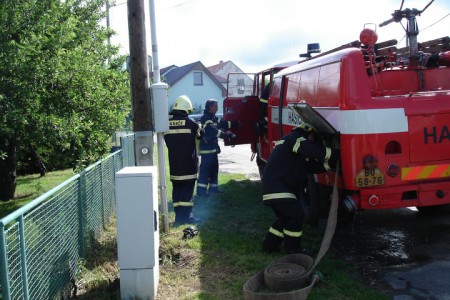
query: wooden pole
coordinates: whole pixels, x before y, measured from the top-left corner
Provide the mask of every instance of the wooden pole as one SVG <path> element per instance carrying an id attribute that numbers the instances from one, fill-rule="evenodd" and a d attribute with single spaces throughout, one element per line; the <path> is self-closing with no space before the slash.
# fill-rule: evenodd
<path id="1" fill-rule="evenodd" d="M 153 165 L 153 128 L 152 111 L 149 87 L 149 72 L 148 68 L 145 32 L 145 13 L 144 0 L 127 0 L 128 10 L 129 43 L 130 51 L 130 69 L 131 91 L 132 104 L 133 126 L 133 130 L 135 134 L 135 154 L 137 166 L 148 166 Z"/>

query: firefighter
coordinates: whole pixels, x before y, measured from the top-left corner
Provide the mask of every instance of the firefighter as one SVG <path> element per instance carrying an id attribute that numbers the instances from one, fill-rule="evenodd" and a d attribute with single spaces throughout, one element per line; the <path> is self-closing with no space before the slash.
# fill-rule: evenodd
<path id="1" fill-rule="evenodd" d="M 263 252 L 269 253 L 278 252 L 283 241 L 286 253 L 302 253 L 301 242 L 303 222 L 305 217 L 304 200 L 308 173 L 320 173 L 335 168 L 340 151 L 323 146 L 320 142 L 317 134 L 311 125 L 304 123 L 294 129 L 277 143 L 267 162 L 262 180 L 263 188 L 263 200 L 264 204 L 271 207 L 277 218 L 267 233 L 263 245 Z"/>
<path id="2" fill-rule="evenodd" d="M 193 203 L 193 196 L 198 169 L 198 156 L 197 152 L 196 139 L 200 139 L 203 135 L 203 131 L 200 124 L 189 118 L 188 114 L 194 110 L 190 100 L 187 96 L 183 95 L 177 98 L 173 106 L 169 119 L 169 130 L 164 136 L 165 142 L 167 146 L 169 154 L 170 178 L 173 188 L 172 193 L 172 197 L 175 214 L 175 225 L 198 223 L 196 222 L 200 221 L 192 216 Z"/>
<path id="3" fill-rule="evenodd" d="M 204 135 L 200 142 L 199 149 L 201 160 L 199 176 L 197 184 L 197 195 L 204 196 L 210 194 L 222 192 L 222 191 L 218 189 L 218 155 L 220 152 L 220 147 L 218 143 L 218 138 L 233 140 L 236 138 L 236 135 L 227 129 L 238 127 L 240 122 L 236 121 L 225 121 L 215 115 L 218 109 L 218 102 L 214 99 L 208 99 L 205 104 L 204 114 L 201 118 L 201 123 L 204 130 Z"/>

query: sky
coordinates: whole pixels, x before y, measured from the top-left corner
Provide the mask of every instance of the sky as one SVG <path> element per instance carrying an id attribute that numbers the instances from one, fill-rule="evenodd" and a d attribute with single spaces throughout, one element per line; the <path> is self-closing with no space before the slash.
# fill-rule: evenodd
<path id="1" fill-rule="evenodd" d="M 261 71 L 281 62 L 299 60 L 299 54 L 306 52 L 308 43 L 319 43 L 323 52 L 358 39 L 361 31 L 366 27 L 375 29 L 378 35 L 378 42 L 395 39 L 399 42 L 397 47 L 405 47 L 405 31 L 401 24 L 406 28 L 406 19 L 399 23 L 393 22 L 385 27 L 378 27 L 380 23 L 391 18 L 391 14 L 400 8 L 401 0 L 281 0 L 154 0 L 158 51 L 158 62 L 161 69 L 171 65 L 183 66 L 200 60 L 206 67 L 217 64 L 221 61 L 233 61 L 239 68 L 248 73 Z M 435 0 L 417 19 L 419 30 L 418 42 L 421 42 L 450 35 L 450 0 Z M 110 26 L 118 34 L 111 39 L 112 44 L 121 45 L 120 54 L 129 54 L 127 8 L 126 0 L 116 0 L 116 5 L 110 8 Z M 148 0 L 143 0 L 146 6 L 146 38 L 148 55 L 152 54 Z M 403 8 L 422 10 L 431 0 L 404 0 Z"/>

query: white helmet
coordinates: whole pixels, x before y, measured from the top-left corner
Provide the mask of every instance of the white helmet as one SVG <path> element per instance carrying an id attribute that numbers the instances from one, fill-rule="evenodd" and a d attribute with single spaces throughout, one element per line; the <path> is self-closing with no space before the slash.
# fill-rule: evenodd
<path id="1" fill-rule="evenodd" d="M 186 111 L 188 114 L 193 111 L 193 107 L 191 101 L 188 96 L 184 95 L 181 95 L 175 100 L 175 104 L 173 105 L 172 110 L 177 110 Z"/>

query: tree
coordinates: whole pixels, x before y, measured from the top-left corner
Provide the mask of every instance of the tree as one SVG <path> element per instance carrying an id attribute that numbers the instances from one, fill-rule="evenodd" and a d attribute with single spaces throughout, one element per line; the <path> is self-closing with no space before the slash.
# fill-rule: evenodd
<path id="1" fill-rule="evenodd" d="M 84 166 L 102 157 L 108 150 L 108 141 L 115 129 L 123 124 L 125 117 L 130 111 L 129 80 L 128 75 L 122 68 L 124 57 L 116 57 L 119 49 L 106 44 L 107 39 L 112 33 L 101 25 L 105 13 L 101 10 L 107 0 L 47 0 L 43 1 L 27 0 L 1 0 L 0 5 L 0 22 L 2 29 L 0 35 L 0 201 L 14 198 L 18 160 L 22 153 L 35 153 L 40 160 L 48 162 L 51 168 Z"/>

